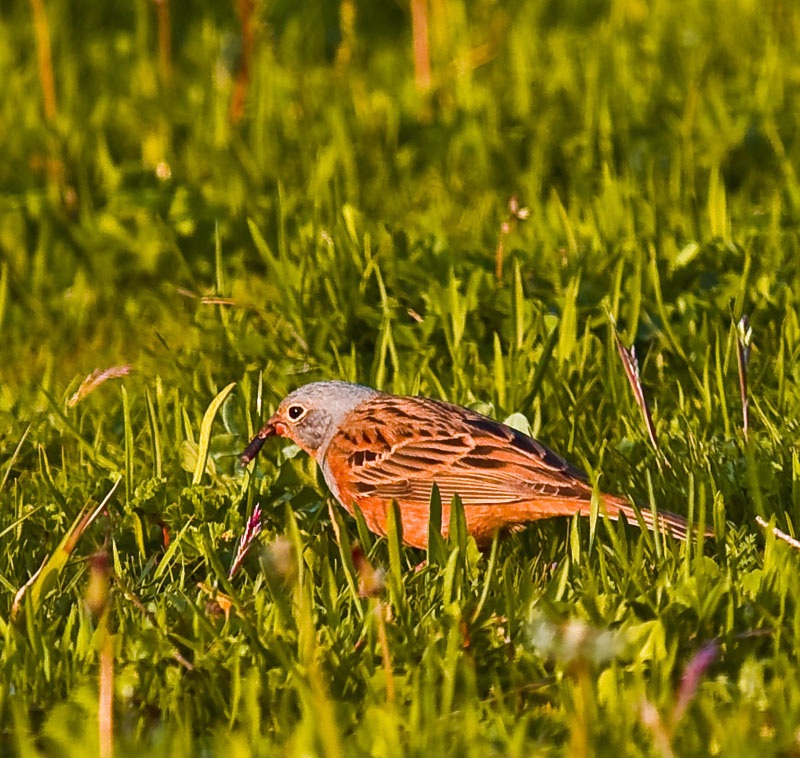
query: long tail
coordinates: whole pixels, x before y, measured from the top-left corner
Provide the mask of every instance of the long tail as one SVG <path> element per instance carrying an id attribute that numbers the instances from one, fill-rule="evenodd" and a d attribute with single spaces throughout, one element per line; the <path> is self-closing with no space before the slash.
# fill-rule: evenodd
<path id="1" fill-rule="evenodd" d="M 677 539 L 685 540 L 689 533 L 689 525 L 687 520 L 682 516 L 666 511 L 659 511 L 656 515 L 652 510 L 642 507 L 637 512 L 628 502 L 621 498 L 609 495 L 603 495 L 605 510 L 609 518 L 617 521 L 622 513 L 627 522 L 634 525 L 640 525 L 640 518 L 646 527 L 652 531 L 659 530 Z M 580 510 L 581 515 L 588 516 L 591 508 L 588 504 Z M 715 533 L 712 529 L 706 527 L 703 531 L 705 536 L 713 537 Z M 700 532 L 699 528 L 695 525 L 695 531 Z"/>

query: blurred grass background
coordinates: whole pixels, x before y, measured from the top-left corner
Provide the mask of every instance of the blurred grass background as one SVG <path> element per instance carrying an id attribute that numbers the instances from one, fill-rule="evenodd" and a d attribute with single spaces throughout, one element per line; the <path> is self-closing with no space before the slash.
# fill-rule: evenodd
<path id="1" fill-rule="evenodd" d="M 784 0 L 694 0 L 286 2 L 92 4 L 73 0 L 12 0 L 0 8 L 0 581 L 0 753 L 81 756 L 104 747 L 98 678 L 111 662 L 116 749 L 120 754 L 456 754 L 792 755 L 800 753 L 798 555 L 754 524 L 758 514 L 792 534 L 800 517 L 798 268 L 800 8 Z M 716 525 L 716 545 L 678 546 L 629 530 L 583 524 L 541 524 L 501 542 L 490 557 L 455 537 L 421 572 L 412 570 L 425 555 L 370 536 L 345 516 L 335 540 L 322 486 L 311 463 L 274 443 L 251 478 L 234 456 L 285 391 L 318 378 L 342 378 L 472 405 L 499 418 L 523 412 L 533 432 L 591 472 L 603 487 Z M 638 355 L 664 456 L 651 449 L 614 346 L 612 318 Z M 743 436 L 734 322 L 747 313 L 755 332 L 750 371 L 750 434 Z M 257 502 L 263 508 L 262 546 L 228 582 L 236 542 Z M 371 564 L 387 569 L 385 595 L 365 598 L 347 543 L 359 538 Z M 119 479 L 106 510 L 66 552 L 57 546 L 81 512 L 102 502 Z M 15 595 L 49 554 L 61 562 L 12 613 Z M 125 375 L 70 400 L 92 370 L 125 365 Z M 216 414 L 206 413 L 215 397 L 235 381 Z"/>

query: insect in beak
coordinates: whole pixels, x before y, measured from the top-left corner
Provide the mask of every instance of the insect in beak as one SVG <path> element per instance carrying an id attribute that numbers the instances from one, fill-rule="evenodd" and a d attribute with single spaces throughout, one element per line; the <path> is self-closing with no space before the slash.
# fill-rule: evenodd
<path id="1" fill-rule="evenodd" d="M 278 433 L 274 419 L 270 419 L 261 429 L 255 437 L 250 442 L 240 457 L 241 466 L 247 466 L 258 454 L 268 438 Z"/>

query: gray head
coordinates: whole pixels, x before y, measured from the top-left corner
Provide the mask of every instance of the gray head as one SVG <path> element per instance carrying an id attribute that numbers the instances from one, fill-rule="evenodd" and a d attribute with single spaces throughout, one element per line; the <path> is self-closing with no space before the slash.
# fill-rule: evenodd
<path id="1" fill-rule="evenodd" d="M 255 457 L 266 439 L 271 436 L 276 435 L 288 437 L 314 458 L 322 460 L 331 439 L 348 413 L 365 401 L 380 394 L 377 390 L 365 386 L 339 381 L 322 381 L 307 384 L 295 390 L 285 397 L 274 414 L 248 446 L 241 459 L 245 465 Z"/>

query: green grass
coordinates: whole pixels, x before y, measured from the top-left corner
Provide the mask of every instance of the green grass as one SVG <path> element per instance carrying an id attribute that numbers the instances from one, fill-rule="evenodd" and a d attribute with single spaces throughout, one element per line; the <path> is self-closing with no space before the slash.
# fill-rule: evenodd
<path id="1" fill-rule="evenodd" d="M 800 554 L 755 524 L 760 515 L 793 535 L 800 522 L 800 260 L 797 104 L 800 93 L 800 10 L 787 1 L 429 2 L 432 90 L 415 85 L 408 3 L 261 3 L 244 116 L 234 124 L 228 115 L 242 42 L 234 4 L 167 5 L 173 44 L 162 56 L 154 5 L 47 2 L 56 101 L 46 117 L 31 4 L 15 0 L 0 15 L 0 715 L 0 754 L 89 755 L 99 750 L 100 662 L 111 634 L 115 746 L 119 755 L 709 755 L 800 755 Z M 590 472 L 601 487 L 714 526 L 717 538 L 685 545 L 603 522 L 542 522 L 479 553 L 458 529 L 428 555 L 368 534 L 363 525 L 334 509 L 312 461 L 279 443 L 269 443 L 252 473 L 240 469 L 236 455 L 287 390 L 319 378 L 341 378 L 471 405 L 501 419 L 522 412 L 536 435 Z M 653 452 L 614 345 L 612 320 L 636 351 L 663 455 Z M 749 313 L 755 336 L 749 369 L 750 433 L 743 437 L 734 322 Z M 240 572 L 227 579 L 239 538 L 256 503 L 263 509 L 263 531 Z M 364 594 L 350 547 L 357 539 L 386 585 Z M 133 367 L 71 405 L 69 400 L 93 369 Z M 530 214 L 503 234 L 503 278 L 495 280 L 496 247 L 514 195 Z M 107 506 L 72 546 L 62 542 L 74 523 L 111 493 Z M 50 555 L 50 572 L 30 587 L 12 620 L 13 597 Z"/>

